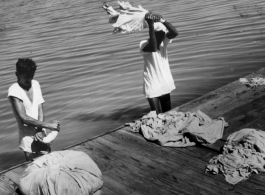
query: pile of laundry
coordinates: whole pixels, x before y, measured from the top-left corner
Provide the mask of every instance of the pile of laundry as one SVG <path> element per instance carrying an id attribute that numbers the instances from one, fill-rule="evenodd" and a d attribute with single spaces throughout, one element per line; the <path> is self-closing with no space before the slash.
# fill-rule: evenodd
<path id="1" fill-rule="evenodd" d="M 101 189 L 103 185 L 103 181 L 102 174 L 100 170 L 97 165 L 90 156 L 85 153 L 81 151 L 67 150 L 62 151 L 55 151 L 35 159 L 26 169 L 20 179 L 19 187 L 20 193 L 27 195 L 71 195 L 75 194 L 86 195 L 97 195 L 101 194 Z"/>
<path id="2" fill-rule="evenodd" d="M 223 152 L 217 156 L 213 157 L 209 162 L 206 168 L 206 172 L 210 172 L 217 175 L 220 171 L 224 175 L 227 182 L 234 185 L 243 180 L 245 180 L 253 173 L 264 172 L 265 160 L 265 132 L 260 130 L 247 128 L 236 132 L 232 134 L 228 137 L 226 142 L 223 148 Z"/>
<path id="3" fill-rule="evenodd" d="M 228 125 L 222 117 L 220 117 L 217 119 L 212 119 L 208 116 L 199 110 L 193 113 L 187 112 L 180 112 L 172 111 L 165 113 L 159 114 L 157 115 L 155 111 L 152 111 L 148 114 L 142 117 L 142 118 L 131 123 L 126 123 L 126 125 L 131 127 L 129 131 L 136 132 L 141 132 L 146 139 L 152 141 L 156 142 L 162 146 L 179 147 L 195 146 L 197 142 L 204 145 L 214 144 L 213 143 L 222 138 L 224 129 Z"/>
<path id="4" fill-rule="evenodd" d="M 244 84 L 249 87 L 255 87 L 263 85 L 265 85 L 265 79 L 260 77 L 255 77 L 250 79 L 244 78 L 240 78 L 239 81 L 240 83 Z"/>

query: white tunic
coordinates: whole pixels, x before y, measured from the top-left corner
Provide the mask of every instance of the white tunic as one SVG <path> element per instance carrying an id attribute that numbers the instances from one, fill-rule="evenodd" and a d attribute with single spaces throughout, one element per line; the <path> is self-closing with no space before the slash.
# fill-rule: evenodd
<path id="1" fill-rule="evenodd" d="M 21 100 L 22 101 L 26 111 L 26 114 L 31 117 L 37 120 L 39 115 L 38 110 L 38 106 L 43 103 L 44 103 L 44 101 L 39 83 L 35 80 L 32 80 L 32 85 L 31 89 L 33 94 L 33 98 L 32 102 L 31 102 L 24 89 L 20 87 L 18 83 L 15 83 L 9 87 L 8 93 L 8 97 L 12 96 L 17 98 Z M 18 127 L 19 131 L 19 135 L 20 149 L 27 152 L 32 152 L 31 147 L 31 145 L 33 141 L 33 137 L 36 133 L 36 129 L 35 128 L 22 123 L 21 121 L 14 110 L 12 106 L 14 113 L 15 117 L 17 120 Z"/>
<path id="2" fill-rule="evenodd" d="M 143 92 L 147 99 L 148 98 L 159 97 L 159 96 L 170 93 L 171 91 L 175 89 L 175 86 L 173 78 L 170 69 L 168 60 L 167 49 L 168 43 L 171 43 L 172 40 L 168 39 L 165 35 L 165 37 L 160 46 L 160 50 L 156 52 L 144 52 L 143 49 L 148 43 L 148 40 L 142 41 L 141 40 L 140 47 L 140 51 L 143 56 L 144 62 L 144 71 L 143 75 L 144 79 L 143 88 Z"/>

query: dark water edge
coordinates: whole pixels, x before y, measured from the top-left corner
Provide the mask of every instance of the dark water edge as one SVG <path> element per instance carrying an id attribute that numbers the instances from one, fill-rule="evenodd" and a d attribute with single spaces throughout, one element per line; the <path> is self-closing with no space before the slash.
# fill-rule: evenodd
<path id="1" fill-rule="evenodd" d="M 125 35 L 111 35 L 112 28 L 108 23 L 108 17 L 101 8 L 103 1 L 93 0 L 78 0 L 74 1 L 64 0 L 0 0 L 0 88 L 0 141 L 1 145 L 0 160 L 0 171 L 24 161 L 23 153 L 18 150 L 18 135 L 16 122 L 6 97 L 8 87 L 16 81 L 15 74 L 15 63 L 19 57 L 30 57 L 38 63 L 38 69 L 34 78 L 40 82 L 45 102 L 45 117 L 47 121 L 57 119 L 61 121 L 62 130 L 52 145 L 53 150 L 58 150 L 94 136 L 114 129 L 140 117 L 149 111 L 149 106 L 142 93 L 142 80 L 143 62 L 138 49 L 140 41 L 147 38 L 147 31 Z M 264 49 L 265 38 L 263 1 L 259 0 L 250 1 L 240 0 L 163 0 L 146 0 L 140 1 L 134 0 L 130 3 L 136 6 L 140 4 L 147 9 L 159 12 L 178 29 L 179 35 L 168 48 L 171 68 L 177 89 L 172 92 L 172 106 L 176 107 L 182 104 L 257 70 L 264 67 L 265 63 Z M 116 8 L 116 1 L 107 1 Z"/>

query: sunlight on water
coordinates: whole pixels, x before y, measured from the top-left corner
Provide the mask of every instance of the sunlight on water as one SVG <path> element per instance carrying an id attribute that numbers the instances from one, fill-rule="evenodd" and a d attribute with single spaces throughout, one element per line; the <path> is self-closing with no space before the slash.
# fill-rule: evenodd
<path id="1" fill-rule="evenodd" d="M 108 21 L 109 17 L 101 7 L 103 1 L 91 0 L 0 0 L 0 56 L 1 68 L 0 75 L 1 81 L 0 90 L 1 126 L 0 137 L 1 148 L 0 159 L 0 170 L 4 169 L 24 161 L 23 153 L 18 150 L 18 135 L 16 123 L 9 103 L 6 97 L 8 88 L 12 83 L 16 82 L 15 73 L 15 63 L 19 57 L 29 57 L 37 62 L 38 68 L 34 78 L 40 82 L 45 100 L 45 113 L 47 121 L 55 119 L 61 121 L 61 132 L 52 145 L 54 151 L 121 126 L 125 123 L 138 118 L 149 111 L 149 106 L 142 93 L 142 80 L 143 64 L 142 57 L 139 52 L 139 42 L 148 37 L 148 30 L 127 35 L 112 35 L 112 28 Z M 176 88 L 172 93 L 172 106 L 175 107 L 213 90 L 263 67 L 265 59 L 264 52 L 265 31 L 264 26 L 264 3 L 260 0 L 251 1 L 235 0 L 205 1 L 167 0 L 145 0 L 141 1 L 133 0 L 132 5 L 136 6 L 140 4 L 146 9 L 159 12 L 170 22 L 178 28 L 179 35 L 169 46 L 169 58 Z M 112 7 L 117 8 L 117 1 L 107 1 Z"/>

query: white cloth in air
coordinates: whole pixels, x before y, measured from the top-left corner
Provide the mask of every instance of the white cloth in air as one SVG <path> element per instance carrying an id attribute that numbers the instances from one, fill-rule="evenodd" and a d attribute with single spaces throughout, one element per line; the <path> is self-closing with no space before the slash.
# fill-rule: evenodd
<path id="1" fill-rule="evenodd" d="M 143 30 L 143 29 L 147 27 L 147 25 L 145 21 L 145 16 L 148 11 L 144 9 L 140 4 L 138 8 L 134 7 L 128 2 L 118 2 L 121 10 L 118 12 L 116 11 L 110 6 L 106 8 L 107 13 L 109 13 L 112 18 L 110 20 L 112 24 L 114 20 L 115 22 L 112 26 L 114 27 L 113 34 L 122 33 L 130 33 Z"/>
<path id="2" fill-rule="evenodd" d="M 20 180 L 19 187 L 20 191 L 24 194 L 31 195 L 93 195 L 100 194 L 103 183 L 102 174 L 96 163 L 85 153 L 80 151 L 68 150 L 58 151 L 47 154 L 36 159 L 27 167 L 22 176 Z"/>
<path id="3" fill-rule="evenodd" d="M 143 92 L 146 98 L 149 98 L 158 97 L 162 95 L 170 93 L 171 91 L 175 89 L 175 86 L 173 78 L 171 72 L 168 59 L 167 49 L 168 43 L 172 43 L 172 39 L 168 39 L 166 35 L 163 41 L 162 41 L 160 46 L 160 50 L 159 50 L 155 52 L 144 52 L 143 49 L 148 43 L 148 40 L 142 41 L 140 43 L 140 52 L 143 56 L 144 62 L 144 74 L 143 72 L 144 79 L 143 88 Z"/>
<path id="4" fill-rule="evenodd" d="M 124 34 L 129 33 L 140 31 L 148 27 L 148 26 L 145 20 L 145 16 L 149 11 L 144 9 L 140 4 L 138 8 L 134 7 L 128 2 L 121 2 L 117 1 L 121 9 L 120 12 L 115 11 L 112 6 L 104 5 L 103 6 L 103 7 L 111 17 L 109 21 L 110 23 L 114 23 L 112 26 L 114 27 L 113 34 L 117 34 L 120 33 Z M 154 29 L 155 31 L 159 31 L 161 30 L 165 32 L 166 33 L 168 32 L 167 28 L 160 22 L 155 22 L 154 25 Z"/>

